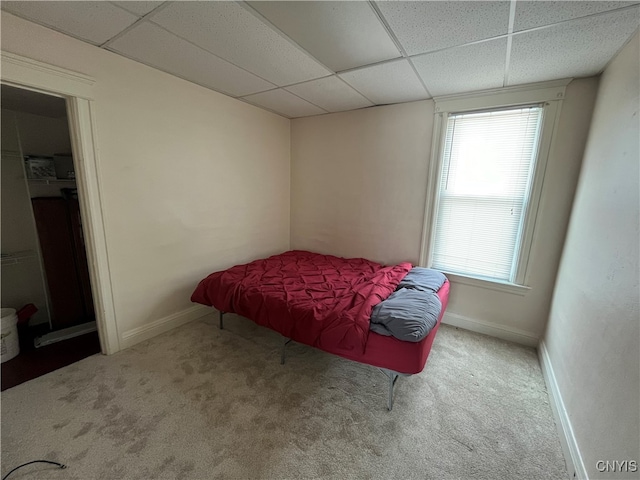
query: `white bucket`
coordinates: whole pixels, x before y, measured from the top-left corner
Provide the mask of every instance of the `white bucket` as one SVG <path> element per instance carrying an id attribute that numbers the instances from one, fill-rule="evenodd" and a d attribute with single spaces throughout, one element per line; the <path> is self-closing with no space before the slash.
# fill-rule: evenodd
<path id="1" fill-rule="evenodd" d="M 1 341 L 0 350 L 1 364 L 17 356 L 20 351 L 17 325 L 18 319 L 15 309 L 7 308 L 1 308 Z"/>

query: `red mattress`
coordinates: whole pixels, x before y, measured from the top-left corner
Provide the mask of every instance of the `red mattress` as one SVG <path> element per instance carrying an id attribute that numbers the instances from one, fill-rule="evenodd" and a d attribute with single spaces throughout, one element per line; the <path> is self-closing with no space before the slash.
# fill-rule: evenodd
<path id="1" fill-rule="evenodd" d="M 192 301 L 212 306 L 220 311 L 236 313 L 252 320 L 260 325 L 268 327 L 295 341 L 329 351 L 338 348 L 342 351 L 364 352 L 369 332 L 370 317 L 374 307 L 389 296 L 412 267 L 407 263 L 387 267 L 362 258 L 349 259 L 303 251 L 290 251 L 212 274 L 200 282 L 192 296 Z"/>
<path id="2" fill-rule="evenodd" d="M 213 307 L 222 312 L 236 313 L 274 330 L 291 339 L 352 360 L 408 374 L 419 373 L 423 369 L 448 300 L 449 284 L 445 283 L 438 293 L 442 304 L 441 314 L 434 329 L 420 342 L 407 342 L 370 332 L 369 321 L 373 307 L 388 297 L 412 267 L 408 262 L 393 266 L 384 266 L 365 259 L 348 259 L 302 251 L 291 251 L 211 274 L 201 281 L 191 297 L 192 301 Z"/>

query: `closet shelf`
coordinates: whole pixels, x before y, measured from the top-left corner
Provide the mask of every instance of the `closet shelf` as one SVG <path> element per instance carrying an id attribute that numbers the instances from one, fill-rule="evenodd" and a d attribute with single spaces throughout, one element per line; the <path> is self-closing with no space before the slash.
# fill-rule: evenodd
<path id="1" fill-rule="evenodd" d="M 1 266 L 17 264 L 22 262 L 31 260 L 37 258 L 37 254 L 36 251 L 30 250 L 26 250 L 7 254 L 2 253 L 1 260 Z"/>
<path id="2" fill-rule="evenodd" d="M 29 178 L 28 181 L 31 184 L 36 184 L 57 185 L 64 184 L 68 185 L 73 184 L 75 185 L 76 181 L 75 179 L 39 179 Z"/>

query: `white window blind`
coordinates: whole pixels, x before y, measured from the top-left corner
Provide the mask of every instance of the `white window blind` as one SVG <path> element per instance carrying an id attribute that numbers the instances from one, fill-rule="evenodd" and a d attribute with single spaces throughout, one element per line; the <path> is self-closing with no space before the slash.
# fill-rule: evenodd
<path id="1" fill-rule="evenodd" d="M 540 134 L 543 107 L 535 106 L 450 115 L 446 124 L 432 254 L 432 267 L 454 273 L 468 274 L 513 283 L 516 273 L 524 219 L 527 208 Z"/>

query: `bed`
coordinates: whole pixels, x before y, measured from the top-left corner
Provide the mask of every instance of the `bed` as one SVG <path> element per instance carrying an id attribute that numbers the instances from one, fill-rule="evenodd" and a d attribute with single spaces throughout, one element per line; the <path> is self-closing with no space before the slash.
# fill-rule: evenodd
<path id="1" fill-rule="evenodd" d="M 220 312 L 220 329 L 224 328 L 224 313 L 236 313 L 283 335 L 281 363 L 285 361 L 286 346 L 291 340 L 308 345 L 350 360 L 380 368 L 388 378 L 388 410 L 393 408 L 393 388 L 398 377 L 420 373 L 424 367 L 448 301 L 449 283 L 440 273 L 441 281 L 424 289 L 413 284 L 403 285 L 416 272 L 410 263 L 386 266 L 361 258 L 344 258 L 298 250 L 294 250 L 210 274 L 199 283 L 190 299 L 194 302 L 213 307 Z M 431 327 L 424 336 L 407 341 L 396 338 L 389 333 L 381 334 L 371 330 L 383 310 L 399 299 L 402 307 L 401 295 L 408 291 L 404 287 L 422 290 L 431 296 L 431 303 L 439 305 L 440 309 L 432 313 Z"/>

